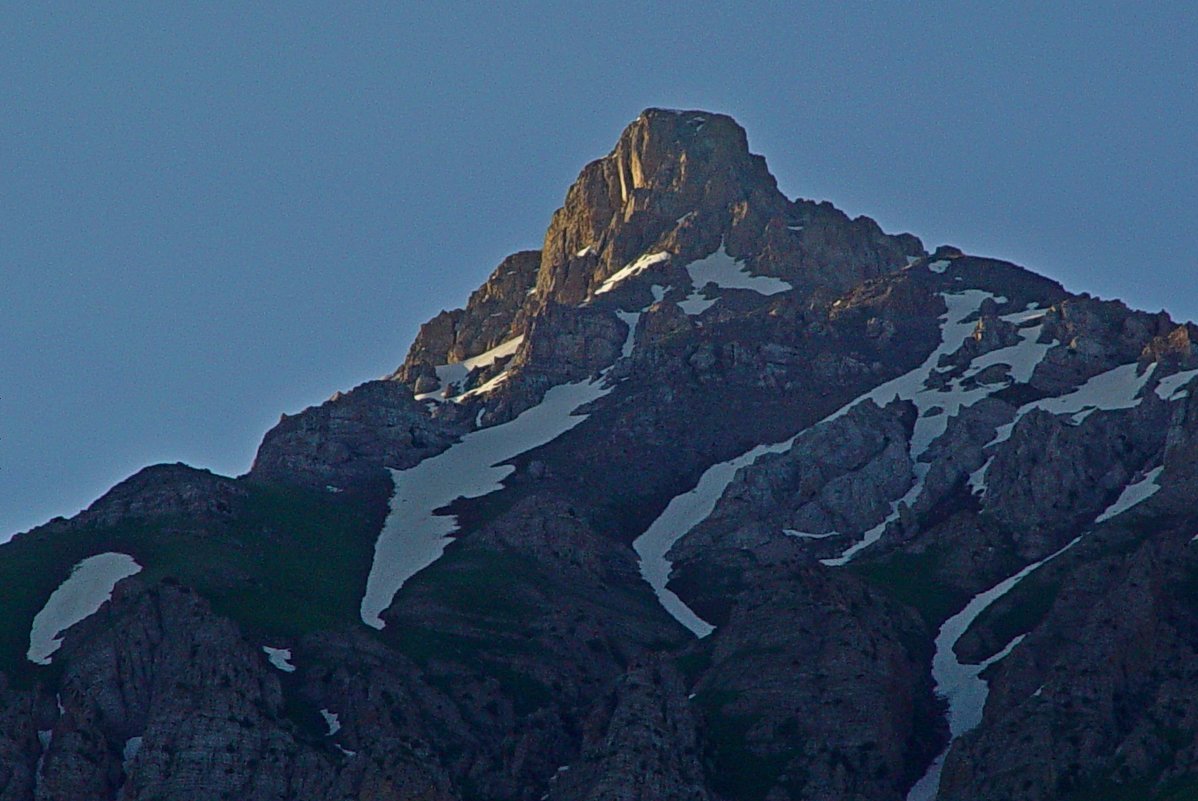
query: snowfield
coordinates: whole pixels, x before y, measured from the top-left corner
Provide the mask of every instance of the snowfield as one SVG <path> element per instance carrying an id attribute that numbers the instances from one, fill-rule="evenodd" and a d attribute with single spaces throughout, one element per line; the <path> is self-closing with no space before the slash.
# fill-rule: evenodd
<path id="1" fill-rule="evenodd" d="M 1070 549 L 1080 540 L 1079 536 L 1051 555 L 1026 567 L 988 590 L 972 598 L 964 609 L 944 622 L 936 636 L 932 670 L 936 693 L 947 700 L 949 707 L 947 715 L 950 729 L 950 741 L 909 793 L 906 801 L 933 801 L 937 794 L 944 760 L 954 741 L 981 723 L 989 685 L 979 674 L 1008 655 L 1025 638 L 1025 634 L 1018 635 L 1001 650 L 980 664 L 973 665 L 960 663 L 955 652 L 955 645 L 981 613 L 1013 589 L 1025 578 L 1043 565 Z"/>
<path id="2" fill-rule="evenodd" d="M 604 281 L 599 288 L 595 290 L 594 295 L 600 295 L 611 291 L 628 279 L 646 270 L 655 265 L 668 261 L 672 254 L 665 252 L 656 253 L 643 255 L 633 262 L 622 268 Z"/>
<path id="3" fill-rule="evenodd" d="M 1131 483 L 1126 486 L 1117 500 L 1096 519 L 1096 523 L 1104 522 L 1124 512 L 1154 495 L 1161 488 L 1157 482 L 1164 468 L 1159 466 L 1146 473 L 1139 481 Z"/>
<path id="4" fill-rule="evenodd" d="M 774 277 L 751 275 L 743 263 L 728 256 L 722 243 L 720 248 L 711 255 L 687 265 L 686 269 L 692 280 L 693 292 L 677 305 L 688 315 L 698 315 L 717 302 L 718 298 L 705 298 L 700 291 L 710 283 L 718 289 L 739 289 L 750 290 L 766 296 L 788 291 L 793 288 L 789 283 Z"/>
<path id="5" fill-rule="evenodd" d="M 674 497 L 660 516 L 632 544 L 639 557 L 641 574 L 650 585 L 666 611 L 699 638 L 705 637 L 714 630 L 713 626 L 700 618 L 666 586 L 672 566 L 666 555 L 675 542 L 696 525 L 708 517 L 738 470 L 766 453 L 775 453 L 787 450 L 794 440 L 789 440 L 780 444 L 759 446 L 732 460 L 714 465 L 704 472 L 696 486 L 690 491 Z"/>
<path id="6" fill-rule="evenodd" d="M 595 381 L 556 386 L 548 391 L 541 403 L 507 423 L 474 431 L 447 450 L 408 469 L 391 471 L 395 486 L 389 513 L 376 544 L 374 557 L 360 609 L 361 618 L 367 625 L 380 629 L 385 625 L 380 616 L 406 581 L 441 556 L 457 528 L 456 517 L 435 512 L 458 499 L 478 497 L 502 488 L 502 482 L 515 468 L 503 463 L 529 450 L 549 442 L 584 421 L 587 415 L 574 415 L 576 409 L 607 394 L 602 377 Z"/>
<path id="7" fill-rule="evenodd" d="M 499 383 L 500 376 L 495 377 L 482 386 L 463 394 L 450 398 L 447 393 L 451 385 L 459 385 L 473 369 L 492 366 L 497 360 L 515 355 L 525 337 L 520 335 L 506 341 L 483 353 L 456 363 L 436 366 L 435 370 L 441 386 L 436 390 L 416 395 L 415 400 L 440 400 L 444 398 L 457 401 L 469 396 L 483 393 Z"/>
<path id="8" fill-rule="evenodd" d="M 271 665 L 280 671 L 290 673 L 296 671 L 296 666 L 291 662 L 292 656 L 290 649 L 267 646 L 263 646 L 262 649 Z"/>
<path id="9" fill-rule="evenodd" d="M 969 290 L 960 293 L 942 294 L 948 310 L 942 320 L 941 343 L 919 367 L 879 386 L 844 407 L 828 419 L 841 416 L 854 406 L 868 399 L 882 407 L 896 398 L 913 402 L 919 412 L 911 439 L 909 453 L 916 481 L 904 496 L 892 502 L 889 514 L 837 557 L 821 560 L 827 566 L 840 566 L 848 563 L 860 552 L 877 541 L 892 522 L 898 519 L 900 507 L 912 505 L 923 491 L 924 481 L 932 465 L 918 460 L 933 441 L 944 433 L 950 420 L 964 408 L 991 394 L 997 387 L 983 386 L 965 390 L 961 382 L 978 371 L 968 372 L 944 391 L 929 388 L 927 382 L 938 367 L 941 358 L 956 352 L 975 329 L 977 323 L 971 319 L 986 299 L 1004 300 L 982 290 Z M 979 357 L 975 362 L 986 360 L 986 365 L 1017 362 L 1021 372 L 1031 372 L 1049 346 L 1037 346 L 1030 332 L 1021 332 L 1021 343 Z M 935 406 L 943 410 L 940 414 L 928 415 Z M 1022 352 L 1029 346 L 1034 349 L 1030 355 Z"/>
<path id="10" fill-rule="evenodd" d="M 27 657 L 32 662 L 43 665 L 50 664 L 52 656 L 61 645 L 61 634 L 67 629 L 92 615 L 109 599 L 116 584 L 121 580 L 139 572 L 142 568 L 130 555 L 110 552 L 86 558 L 75 565 L 70 575 L 51 595 L 43 608 L 33 620 Z"/>

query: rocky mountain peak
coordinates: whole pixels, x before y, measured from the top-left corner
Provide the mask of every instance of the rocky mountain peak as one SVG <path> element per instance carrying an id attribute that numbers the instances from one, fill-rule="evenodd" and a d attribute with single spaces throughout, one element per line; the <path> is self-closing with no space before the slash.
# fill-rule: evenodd
<path id="1" fill-rule="evenodd" d="M 1197 327 L 1068 290 L 1019 266 L 885 233 L 869 218 L 850 219 L 827 202 L 786 199 L 731 117 L 650 108 L 627 127 L 611 153 L 586 167 L 552 220 L 543 249 L 504 258 L 465 304 L 425 323 L 400 370 L 282 419 L 265 437 L 250 474 L 230 479 L 177 464 L 143 469 L 80 514 L 20 535 L 0 548 L 0 801 L 334 798 L 526 801 L 588 799 L 946 801 L 1198 798 L 1198 393 Z"/>
<path id="2" fill-rule="evenodd" d="M 568 192 L 563 207 L 556 212 L 546 234 L 537 286 L 539 296 L 564 303 L 579 303 L 604 280 L 643 253 L 655 248 L 693 259 L 712 253 L 734 226 L 750 225 L 760 231 L 772 217 L 784 217 L 788 204 L 761 157 L 749 153 L 746 131 L 729 116 L 701 111 L 674 111 L 647 109 L 624 130 L 611 154 L 586 166 Z"/>
<path id="3" fill-rule="evenodd" d="M 761 286 L 799 290 L 803 298 L 821 293 L 825 301 L 867 280 L 896 271 L 924 255 L 922 244 L 910 234 L 887 235 L 869 218 L 850 219 L 829 203 L 785 198 L 761 156 L 750 153 L 746 131 L 728 115 L 696 110 L 682 111 L 648 108 L 624 129 L 611 153 L 585 166 L 550 221 L 542 250 L 517 253 L 504 260 L 462 309 L 443 312 L 423 326 L 403 365 L 390 377 L 408 385 L 419 396 L 433 393 L 459 395 L 486 382 L 507 368 L 505 360 L 533 347 L 532 334 L 560 340 L 542 318 L 572 319 L 571 313 L 561 311 L 595 303 L 607 309 L 645 309 L 652 285 L 679 301 L 690 295 L 696 307 L 709 308 L 715 297 L 701 295 L 715 262 L 693 274 L 687 267 L 715 255 L 723 271 L 770 279 Z M 529 365 L 528 353 L 511 361 L 516 369 Z M 464 370 L 445 369 L 464 364 Z"/>

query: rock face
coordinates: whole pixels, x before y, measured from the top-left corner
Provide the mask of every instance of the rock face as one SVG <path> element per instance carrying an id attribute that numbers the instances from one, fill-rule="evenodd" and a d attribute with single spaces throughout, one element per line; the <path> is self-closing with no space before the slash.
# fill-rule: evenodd
<path id="1" fill-rule="evenodd" d="M 635 664 L 616 684 L 609 697 L 602 699 L 585 725 L 582 753 L 577 763 L 560 768 L 551 780 L 550 799 L 617 799 L 621 801 L 672 799 L 679 801 L 706 801 L 712 797 L 707 788 L 701 764 L 701 752 L 695 717 L 686 697 L 682 679 L 672 665 L 664 661 L 652 661 L 645 664 Z"/>
<path id="2" fill-rule="evenodd" d="M 120 484 L 75 518 L 53 521 L 0 547 L 0 801 L 283 799 L 810 801 L 1177 799 L 1198 798 L 1198 513 L 1198 360 L 1194 326 L 1079 294 L 1015 265 L 892 234 L 823 202 L 785 198 L 736 121 L 717 113 L 648 109 L 627 127 L 610 154 L 586 166 L 549 224 L 542 249 L 508 256 L 467 302 L 426 322 L 398 370 L 280 421 L 264 438 L 250 473 L 234 480 L 180 465 L 151 466 Z M 77 563 L 102 553 L 124 554 L 142 568 L 111 592 L 62 584 Z M 51 596 L 71 594 L 86 616 L 65 631 L 49 666 L 27 659 L 33 621 L 53 628 Z M 370 614 L 365 602 L 379 577 L 398 589 Z"/>
<path id="3" fill-rule="evenodd" d="M 236 500 L 245 496 L 245 491 L 232 480 L 180 464 L 147 467 L 115 487 L 94 503 L 78 517 L 77 522 L 95 525 L 110 525 L 120 522 L 171 516 L 201 518 L 229 516 Z"/>
<path id="4" fill-rule="evenodd" d="M 530 294 L 534 289 L 540 258 L 540 251 L 522 251 L 508 257 L 496 268 L 484 284 L 471 295 L 465 308 L 441 313 L 422 326 L 403 364 L 392 378 L 412 384 L 422 376 L 428 375 L 433 366 L 459 362 L 488 350 L 517 335 L 522 329 Z"/>
<path id="5" fill-rule="evenodd" d="M 399 469 L 409 467 L 449 446 L 466 427 L 443 418 L 433 421 L 403 384 L 393 381 L 374 381 L 362 385 L 344 394 L 338 393 L 327 402 L 290 417 L 285 415 L 263 440 L 250 474 L 255 480 L 301 482 L 317 487 L 332 486 L 340 488 L 375 475 L 384 467 Z"/>

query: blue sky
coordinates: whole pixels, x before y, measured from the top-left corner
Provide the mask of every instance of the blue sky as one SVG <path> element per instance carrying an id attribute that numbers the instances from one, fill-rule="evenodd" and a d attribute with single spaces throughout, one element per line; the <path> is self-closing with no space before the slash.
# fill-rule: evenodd
<path id="1" fill-rule="evenodd" d="M 421 321 L 463 300 L 505 254 L 538 245 L 550 216 L 584 163 L 608 152 L 623 126 L 649 105 L 731 112 L 746 128 L 787 194 L 826 200 L 924 240 L 1013 260 L 1061 280 L 1068 287 L 1195 319 L 1198 198 L 1198 12 L 1180 4 L 1089 3 L 919 4 L 648 4 L 602 5 L 294 4 L 122 4 L 119 9 L 7 4 L 0 12 L 0 473 L 0 539 L 58 514 L 72 514 L 139 466 L 178 460 L 234 475 L 247 469 L 260 437 L 279 417 L 396 367 Z"/>

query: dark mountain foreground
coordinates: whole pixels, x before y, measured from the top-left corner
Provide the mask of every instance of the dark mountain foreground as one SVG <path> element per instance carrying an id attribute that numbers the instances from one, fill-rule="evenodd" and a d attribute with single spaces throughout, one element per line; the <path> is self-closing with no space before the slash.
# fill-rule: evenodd
<path id="1" fill-rule="evenodd" d="M 1198 430 L 1196 327 L 1080 294 L 1015 265 L 924 244 L 818 202 L 786 199 L 734 120 L 717 114 L 649 109 L 629 125 L 610 154 L 586 166 L 549 224 L 542 249 L 505 258 L 464 306 L 429 320 L 396 371 L 280 421 L 264 438 L 251 472 L 234 480 L 178 464 L 146 467 L 71 520 L 55 519 L 0 548 L 0 801 L 265 801 L 279 799 L 470 801 L 1181 801 L 1198 798 Z"/>

